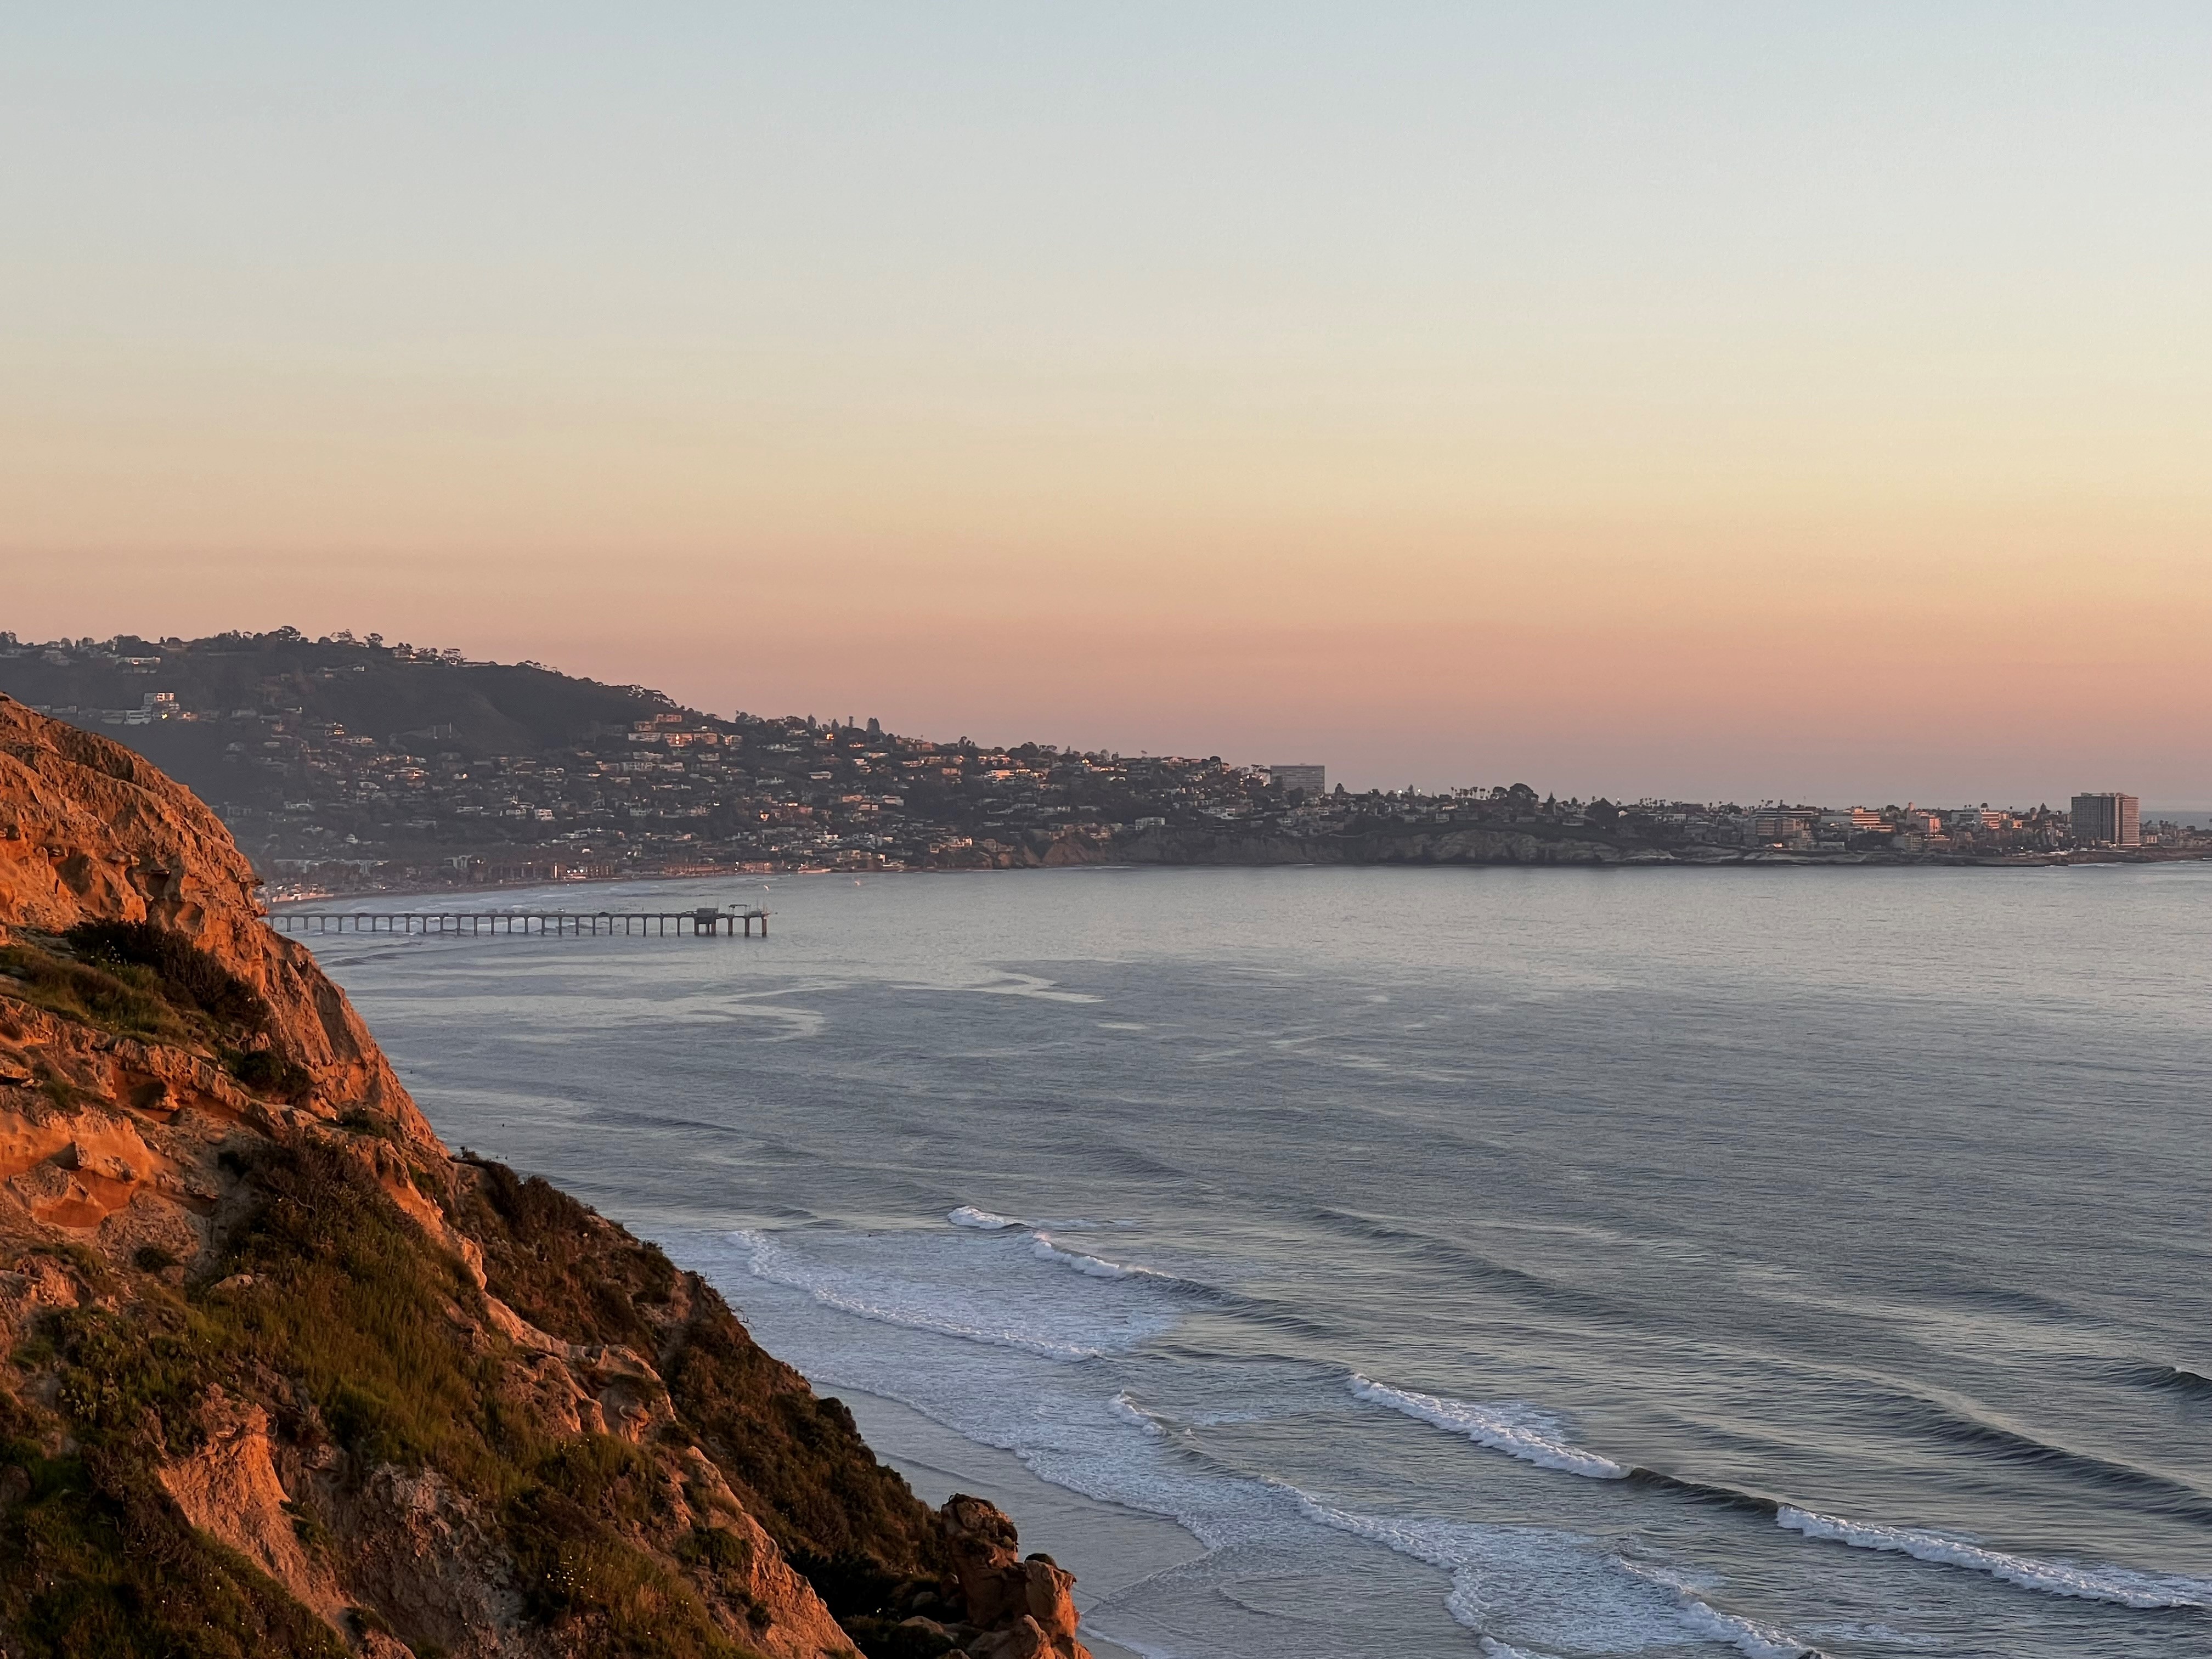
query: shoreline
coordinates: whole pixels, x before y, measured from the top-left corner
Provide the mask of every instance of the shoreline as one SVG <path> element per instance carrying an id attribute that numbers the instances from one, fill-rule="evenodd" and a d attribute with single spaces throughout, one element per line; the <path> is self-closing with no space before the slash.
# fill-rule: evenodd
<path id="1" fill-rule="evenodd" d="M 1078 868 L 1098 870 L 1190 869 L 1256 870 L 1304 868 L 1322 869 L 1598 871 L 1832 869 L 2028 871 L 2087 867 L 2148 867 L 2212 861 L 2212 852 L 2192 849 L 2145 853 L 2106 851 L 1990 857 L 1875 854 L 1827 855 L 1765 851 L 1738 853 L 1714 848 L 1723 857 L 1689 857 L 1655 851 L 1604 860 L 1110 860 L 1080 864 L 929 866 L 858 871 L 808 868 L 769 872 L 690 871 L 463 888 L 407 884 L 333 891 L 319 896 L 264 897 L 267 908 L 412 897 L 444 897 L 456 900 L 652 883 L 699 883 L 733 879 L 772 881 L 823 876 L 861 878 L 932 875 L 983 876 Z"/>
<path id="2" fill-rule="evenodd" d="M 1140 1653 L 1094 1630 L 1091 1618 L 1130 1588 L 1161 1572 L 1206 1556 L 1206 1547 L 1168 1518 L 1093 1498 L 1048 1481 L 1030 1471 L 1013 1452 L 971 1441 L 902 1401 L 857 1389 L 836 1389 L 817 1382 L 817 1393 L 834 1394 L 852 1411 L 863 1438 L 879 1460 L 898 1472 L 925 1502 L 938 1507 L 956 1490 L 985 1498 L 1013 1519 L 1022 1536 L 1077 1576 L 1073 1597 L 1083 1620 L 1081 1634 L 1097 1659 L 1145 1659 Z"/>

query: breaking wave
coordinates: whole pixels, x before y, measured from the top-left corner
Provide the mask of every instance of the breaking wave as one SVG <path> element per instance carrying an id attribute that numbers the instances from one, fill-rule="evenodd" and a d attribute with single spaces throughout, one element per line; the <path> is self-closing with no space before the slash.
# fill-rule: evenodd
<path id="1" fill-rule="evenodd" d="M 1115 1262 L 1097 1255 L 1066 1249 L 1055 1244 L 1048 1234 L 1040 1231 L 1033 1234 L 1031 1253 L 1040 1259 L 1055 1261 L 1091 1277 L 1118 1279 L 1143 1279 L 1157 1280 L 1165 1284 L 1180 1283 L 1170 1276 L 1146 1267 Z"/>
<path id="2" fill-rule="evenodd" d="M 1346 1384 L 1356 1397 L 1389 1407 L 1467 1437 L 1480 1444 L 1540 1466 L 1594 1479 L 1620 1480 L 1631 1471 L 1608 1459 L 1571 1443 L 1557 1418 L 1524 1403 L 1477 1404 L 1392 1388 L 1353 1372 Z"/>
<path id="3" fill-rule="evenodd" d="M 953 1225 L 976 1231 L 997 1232 L 1017 1229 L 1044 1228 L 1062 1231 L 1097 1231 L 1109 1226 L 1133 1224 L 1124 1222 L 1105 1223 L 1079 1218 L 1059 1218 L 1032 1221 L 1029 1219 L 1003 1216 L 975 1206 L 963 1204 L 947 1213 L 945 1218 Z"/>
<path id="4" fill-rule="evenodd" d="M 1854 1522 L 1785 1505 L 1777 1513 L 1778 1524 L 1811 1537 L 1980 1571 L 2027 1589 L 2068 1597 L 2103 1601 L 2139 1609 L 2212 1607 L 2212 1580 L 2144 1573 L 2128 1569 L 2037 1559 L 1990 1549 L 1966 1540 L 1929 1530 Z"/>
<path id="5" fill-rule="evenodd" d="M 1682 1624 L 1696 1633 L 1731 1644 L 1751 1659 L 1819 1659 L 1820 1650 L 1800 1642 L 1782 1631 L 1741 1616 L 1723 1612 L 1682 1587 L 1670 1585 L 1676 1592 Z"/>
<path id="6" fill-rule="evenodd" d="M 1148 1437 L 1158 1438 L 1164 1437 L 1165 1430 L 1161 1423 L 1136 1403 L 1127 1391 L 1123 1390 L 1111 1396 L 1108 1403 L 1109 1411 L 1118 1419 L 1139 1427 Z"/>
<path id="7" fill-rule="evenodd" d="M 953 1225 L 978 1231 L 998 1231 L 1021 1227 L 1027 1224 L 1019 1219 L 999 1215 L 971 1206 L 963 1205 L 950 1212 L 945 1218 Z"/>
<path id="8" fill-rule="evenodd" d="M 1680 1631 L 1730 1644 L 1750 1659 L 1822 1659 L 1818 1650 L 1781 1631 L 1714 1607 L 1675 1578 L 1611 1554 L 1590 1539 L 1539 1528 L 1485 1526 L 1371 1515 L 1339 1508 L 1285 1482 L 1270 1480 L 1265 1483 L 1293 1503 L 1309 1520 L 1383 1546 L 1450 1573 L 1453 1585 L 1445 1604 L 1455 1621 L 1476 1632 L 1489 1659 L 1537 1659 L 1490 1632 L 1497 1581 L 1540 1572 L 1551 1583 L 1551 1593 L 1572 1604 L 1553 1609 L 1565 1615 L 1556 1638 L 1577 1650 L 1613 1652 L 1644 1648 Z"/>

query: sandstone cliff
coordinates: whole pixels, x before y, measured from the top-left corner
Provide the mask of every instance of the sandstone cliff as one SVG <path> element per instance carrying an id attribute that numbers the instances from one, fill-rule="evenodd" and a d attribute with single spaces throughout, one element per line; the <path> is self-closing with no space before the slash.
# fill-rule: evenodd
<path id="1" fill-rule="evenodd" d="M 932 1512 L 862 1443 L 848 1412 L 761 1350 L 710 1286 L 543 1182 L 447 1152 L 313 957 L 258 920 L 252 872 L 207 809 L 129 750 L 0 700 L 0 1656 L 85 1655 L 745 1656 L 1079 1659 L 1069 1577 L 1042 1557 L 1021 1558 L 1006 1516 L 970 1498 Z"/>

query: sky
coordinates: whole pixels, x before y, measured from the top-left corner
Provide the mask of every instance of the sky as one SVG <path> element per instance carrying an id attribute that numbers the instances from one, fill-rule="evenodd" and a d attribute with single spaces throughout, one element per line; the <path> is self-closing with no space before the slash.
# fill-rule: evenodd
<path id="1" fill-rule="evenodd" d="M 1352 787 L 1525 782 L 1565 795 L 2027 803 L 2114 787 L 2173 805 L 2212 802 L 2212 9 L 2196 3 L 1164 4 L 140 5 L 87 2 L 0 17 L 0 624 L 27 637 L 343 628 L 662 687 L 693 707 L 868 717 L 915 734 L 1324 763 Z"/>

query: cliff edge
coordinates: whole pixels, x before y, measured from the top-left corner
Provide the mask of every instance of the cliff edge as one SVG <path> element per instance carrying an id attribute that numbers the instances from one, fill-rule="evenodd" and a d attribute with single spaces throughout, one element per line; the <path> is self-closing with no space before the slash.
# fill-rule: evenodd
<path id="1" fill-rule="evenodd" d="M 541 1180 L 447 1151 L 346 1001 L 307 951 L 260 921 L 252 872 L 211 812 L 138 756 L 0 697 L 0 1656 L 295 1654 L 500 1659 L 559 1656 L 1083 1659 L 1067 1573 L 1019 1547 L 1006 1516 L 967 1496 L 932 1511 L 862 1443 L 848 1411 L 760 1349 L 711 1286 Z"/>

